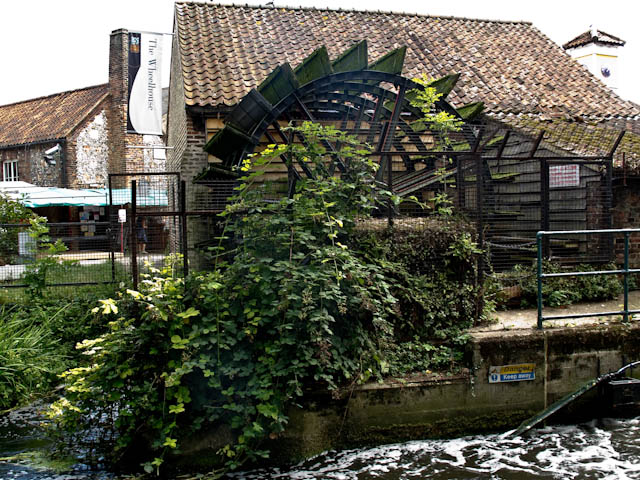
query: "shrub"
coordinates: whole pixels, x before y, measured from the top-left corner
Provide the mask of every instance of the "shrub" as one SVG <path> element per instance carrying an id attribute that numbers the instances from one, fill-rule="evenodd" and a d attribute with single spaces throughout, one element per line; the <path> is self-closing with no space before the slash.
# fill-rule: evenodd
<path id="1" fill-rule="evenodd" d="M 406 336 L 424 344 L 428 335 L 457 336 L 471 322 L 475 299 L 465 304 L 458 276 L 462 274 L 464 286 L 476 275 L 462 270 L 479 254 L 469 234 L 451 235 L 452 242 L 442 242 L 441 251 L 446 257 L 442 270 L 432 268 L 429 255 L 415 259 L 409 251 L 409 232 L 389 233 L 391 242 L 371 241 L 371 248 L 366 255 L 366 242 L 348 243 L 357 236 L 357 219 L 368 219 L 376 206 L 399 200 L 375 185 L 376 165 L 358 141 L 332 128 L 306 123 L 295 131 L 306 144 L 274 145 L 244 161 L 238 193 L 225 213 L 226 227 L 213 251 L 214 271 L 197 274 L 185 281 L 175 278 L 169 268 L 142 281 L 139 291 L 127 291 L 115 299 L 104 299 L 95 310 L 109 319 L 109 332 L 81 344 L 89 363 L 65 372 L 66 396 L 53 406 L 52 414 L 81 441 L 100 421 L 112 427 L 101 439 L 101 446 L 112 461 L 143 460 L 146 472 L 157 470 L 174 451 L 203 426 L 223 429 L 216 459 L 225 469 L 268 455 L 268 440 L 280 437 L 288 422 L 287 410 L 313 388 L 335 390 L 387 374 L 390 360 L 404 361 L 396 340 Z M 304 163 L 313 175 L 298 181 L 292 197 L 274 201 L 261 181 L 270 163 L 281 156 L 291 166 Z M 349 164 L 349 172 L 337 178 L 326 166 L 334 155 L 324 148 L 327 142 L 337 145 L 340 158 Z M 432 359 L 434 366 L 457 360 L 453 351 L 438 348 Z M 404 301 L 412 318 L 396 332 L 394 322 Z M 406 235 L 408 244 L 397 241 L 394 235 Z M 374 262 L 373 250 L 382 253 Z"/>
<path id="2" fill-rule="evenodd" d="M 392 335 L 391 316 L 395 300 L 380 267 L 369 263 L 344 244 L 358 217 L 367 217 L 381 196 L 385 202 L 390 196 L 374 189 L 375 163 L 364 155 L 368 152 L 352 138 L 332 129 L 307 124 L 300 128 L 309 145 L 271 146 L 244 164 L 243 170 L 255 169 L 243 177 L 236 200 L 227 210 L 228 223 L 225 234 L 233 252 L 219 250 L 215 270 L 192 277 L 186 284 L 168 271 L 142 281 L 139 293 L 130 291 L 117 300 L 103 300 L 99 311 L 109 317 L 110 332 L 82 344 L 90 364 L 66 372 L 67 396 L 55 405 L 54 412 L 63 412 L 62 425 L 89 429 L 96 420 L 117 413 L 112 458 L 124 459 L 134 444 L 136 460 L 142 455 L 141 445 L 146 445 L 148 471 L 158 467 L 177 445 L 202 425 L 226 425 L 233 430 L 232 440 L 221 446 L 221 461 L 231 467 L 267 454 L 262 441 L 280 435 L 287 422 L 287 409 L 311 383 L 334 389 L 346 382 L 363 381 L 381 370 L 382 360 L 376 352 Z M 293 197 L 274 202 L 265 197 L 257 179 L 270 162 L 281 155 L 308 166 L 314 177 L 299 181 Z M 324 140 L 340 144 L 340 156 L 351 164 L 348 176 L 335 177 L 325 168 Z M 227 265 L 221 257 L 233 259 Z"/>
<path id="3" fill-rule="evenodd" d="M 622 279 L 616 275 L 590 275 L 588 276 L 560 277 L 544 279 L 542 283 L 542 294 L 544 305 L 551 307 L 564 306 L 583 301 L 597 301 L 614 299 L 623 292 Z M 510 285 L 519 286 L 520 294 L 520 303 L 522 307 L 535 307 L 537 303 L 537 268 L 536 264 L 527 266 L 517 264 L 509 276 Z M 613 264 L 593 266 L 587 264 L 564 266 L 544 260 L 543 267 L 543 273 L 559 273 L 573 271 L 585 272 L 603 270 L 614 270 L 618 268 Z M 498 292 L 505 281 L 498 277 L 494 282 L 492 289 Z"/>
<path id="4" fill-rule="evenodd" d="M 392 279 L 392 292 L 398 299 L 395 333 L 397 341 L 410 340 L 417 335 L 424 340 L 452 340 L 482 318 L 484 313 L 483 290 L 478 278 L 477 263 L 481 253 L 471 237 L 472 227 L 463 220 L 446 216 L 421 219 L 397 220 L 392 228 L 384 227 L 378 222 L 362 223 L 352 237 L 352 247 L 363 252 L 371 262 L 378 264 L 383 268 L 386 276 Z"/>
<path id="5" fill-rule="evenodd" d="M 0 224 L 27 224 L 30 219 L 36 218 L 36 215 L 29 209 L 20 203 L 11 199 L 0 192 Z M 11 263 L 13 259 L 18 253 L 18 234 L 21 230 L 17 228 L 0 226 L 0 265 Z"/>

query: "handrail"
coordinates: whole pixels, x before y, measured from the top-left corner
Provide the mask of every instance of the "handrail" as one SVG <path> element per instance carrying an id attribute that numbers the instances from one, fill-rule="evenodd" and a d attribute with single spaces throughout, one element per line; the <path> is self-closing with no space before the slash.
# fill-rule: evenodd
<path id="1" fill-rule="evenodd" d="M 543 321 L 548 320 L 580 318 L 589 317 L 604 316 L 623 315 L 623 321 L 627 322 L 630 314 L 640 313 L 640 310 L 629 310 L 629 274 L 636 273 L 640 273 L 640 269 L 629 269 L 629 238 L 631 233 L 640 233 L 640 228 L 627 228 L 622 229 L 581 230 L 565 231 L 539 231 L 536 236 L 537 246 L 537 306 L 538 310 L 537 323 L 537 329 L 543 329 Z M 623 310 L 617 311 L 588 313 L 548 316 L 543 316 L 542 281 L 546 278 L 595 275 L 611 275 L 613 274 L 623 274 L 623 279 L 624 301 L 623 306 Z M 543 237 L 566 235 L 615 234 L 620 234 L 621 232 L 624 236 L 624 263 L 622 269 L 612 270 L 606 270 L 587 272 L 570 272 L 543 274 L 542 270 L 543 250 Z"/>

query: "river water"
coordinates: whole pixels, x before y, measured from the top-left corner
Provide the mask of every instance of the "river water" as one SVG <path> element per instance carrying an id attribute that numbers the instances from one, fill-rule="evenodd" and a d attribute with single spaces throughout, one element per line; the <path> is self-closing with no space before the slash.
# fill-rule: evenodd
<path id="1" fill-rule="evenodd" d="M 403 479 L 499 479 L 511 480 L 542 479 L 640 479 L 640 417 L 631 419 L 604 419 L 574 426 L 555 426 L 533 430 L 521 438 L 511 439 L 499 434 L 472 436 L 454 439 L 416 441 L 370 448 L 324 453 L 289 469 L 275 469 L 236 473 L 229 477 L 238 480 L 299 479 L 363 480 L 368 479 L 388 480 Z M 27 452 L 36 452 L 47 447 L 38 426 L 41 419 L 29 409 L 0 418 L 0 458 Z M 0 480 L 103 480 L 116 478 L 105 471 L 91 472 L 80 464 L 74 466 L 70 472 L 58 473 L 44 467 L 35 467 L 29 454 L 19 461 L 0 461 Z"/>

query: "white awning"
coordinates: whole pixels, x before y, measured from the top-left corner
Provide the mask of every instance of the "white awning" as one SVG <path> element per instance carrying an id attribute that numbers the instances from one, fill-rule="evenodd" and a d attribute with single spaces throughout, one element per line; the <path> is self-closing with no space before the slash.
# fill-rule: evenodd
<path id="1" fill-rule="evenodd" d="M 0 182 L 0 192 L 8 197 L 21 203 L 28 207 L 33 208 L 51 206 L 103 206 L 107 205 L 107 195 L 105 189 L 70 189 L 54 187 L 41 187 L 26 182 L 18 181 L 11 182 Z"/>

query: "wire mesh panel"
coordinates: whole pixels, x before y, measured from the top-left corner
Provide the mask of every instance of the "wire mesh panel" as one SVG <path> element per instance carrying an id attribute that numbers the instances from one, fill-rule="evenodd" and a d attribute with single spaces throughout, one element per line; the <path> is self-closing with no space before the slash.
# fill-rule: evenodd
<path id="1" fill-rule="evenodd" d="M 109 204 L 114 207 L 122 206 L 127 208 L 131 208 L 132 197 L 131 182 L 136 180 L 137 188 L 136 206 L 141 212 L 147 207 L 155 212 L 164 211 L 175 211 L 178 204 L 178 193 L 180 177 L 177 173 L 166 172 L 158 173 L 125 173 L 109 175 Z"/>
<path id="2" fill-rule="evenodd" d="M 228 203 L 228 199 L 238 192 L 234 189 L 239 183 L 235 180 L 206 180 L 189 186 L 189 193 L 188 198 L 189 210 L 201 212 L 210 212 L 214 213 L 223 211 L 226 207 Z"/>
<path id="3" fill-rule="evenodd" d="M 113 255 L 109 222 L 86 221 L 82 222 L 50 223 L 45 225 L 48 229 L 47 238 L 42 237 L 38 241 L 33 235 L 28 224 L 0 224 L 0 286 L 6 288 L 24 287 L 29 285 L 27 275 L 42 274 L 45 285 L 50 286 L 79 285 L 117 282 L 125 279 L 125 270 L 122 264 L 122 258 Z M 52 254 L 47 252 L 45 243 L 61 242 L 65 249 Z M 55 260 L 43 268 L 40 261 L 48 256 Z"/>
<path id="4" fill-rule="evenodd" d="M 153 173 L 126 173 L 109 175 L 110 220 L 114 250 L 122 259 L 122 263 L 130 278 L 139 278 L 140 274 L 149 271 L 150 267 L 161 268 L 166 257 L 180 251 L 182 230 L 180 220 L 176 213 L 181 209 L 180 198 L 180 174 L 168 172 L 155 172 Z"/>

